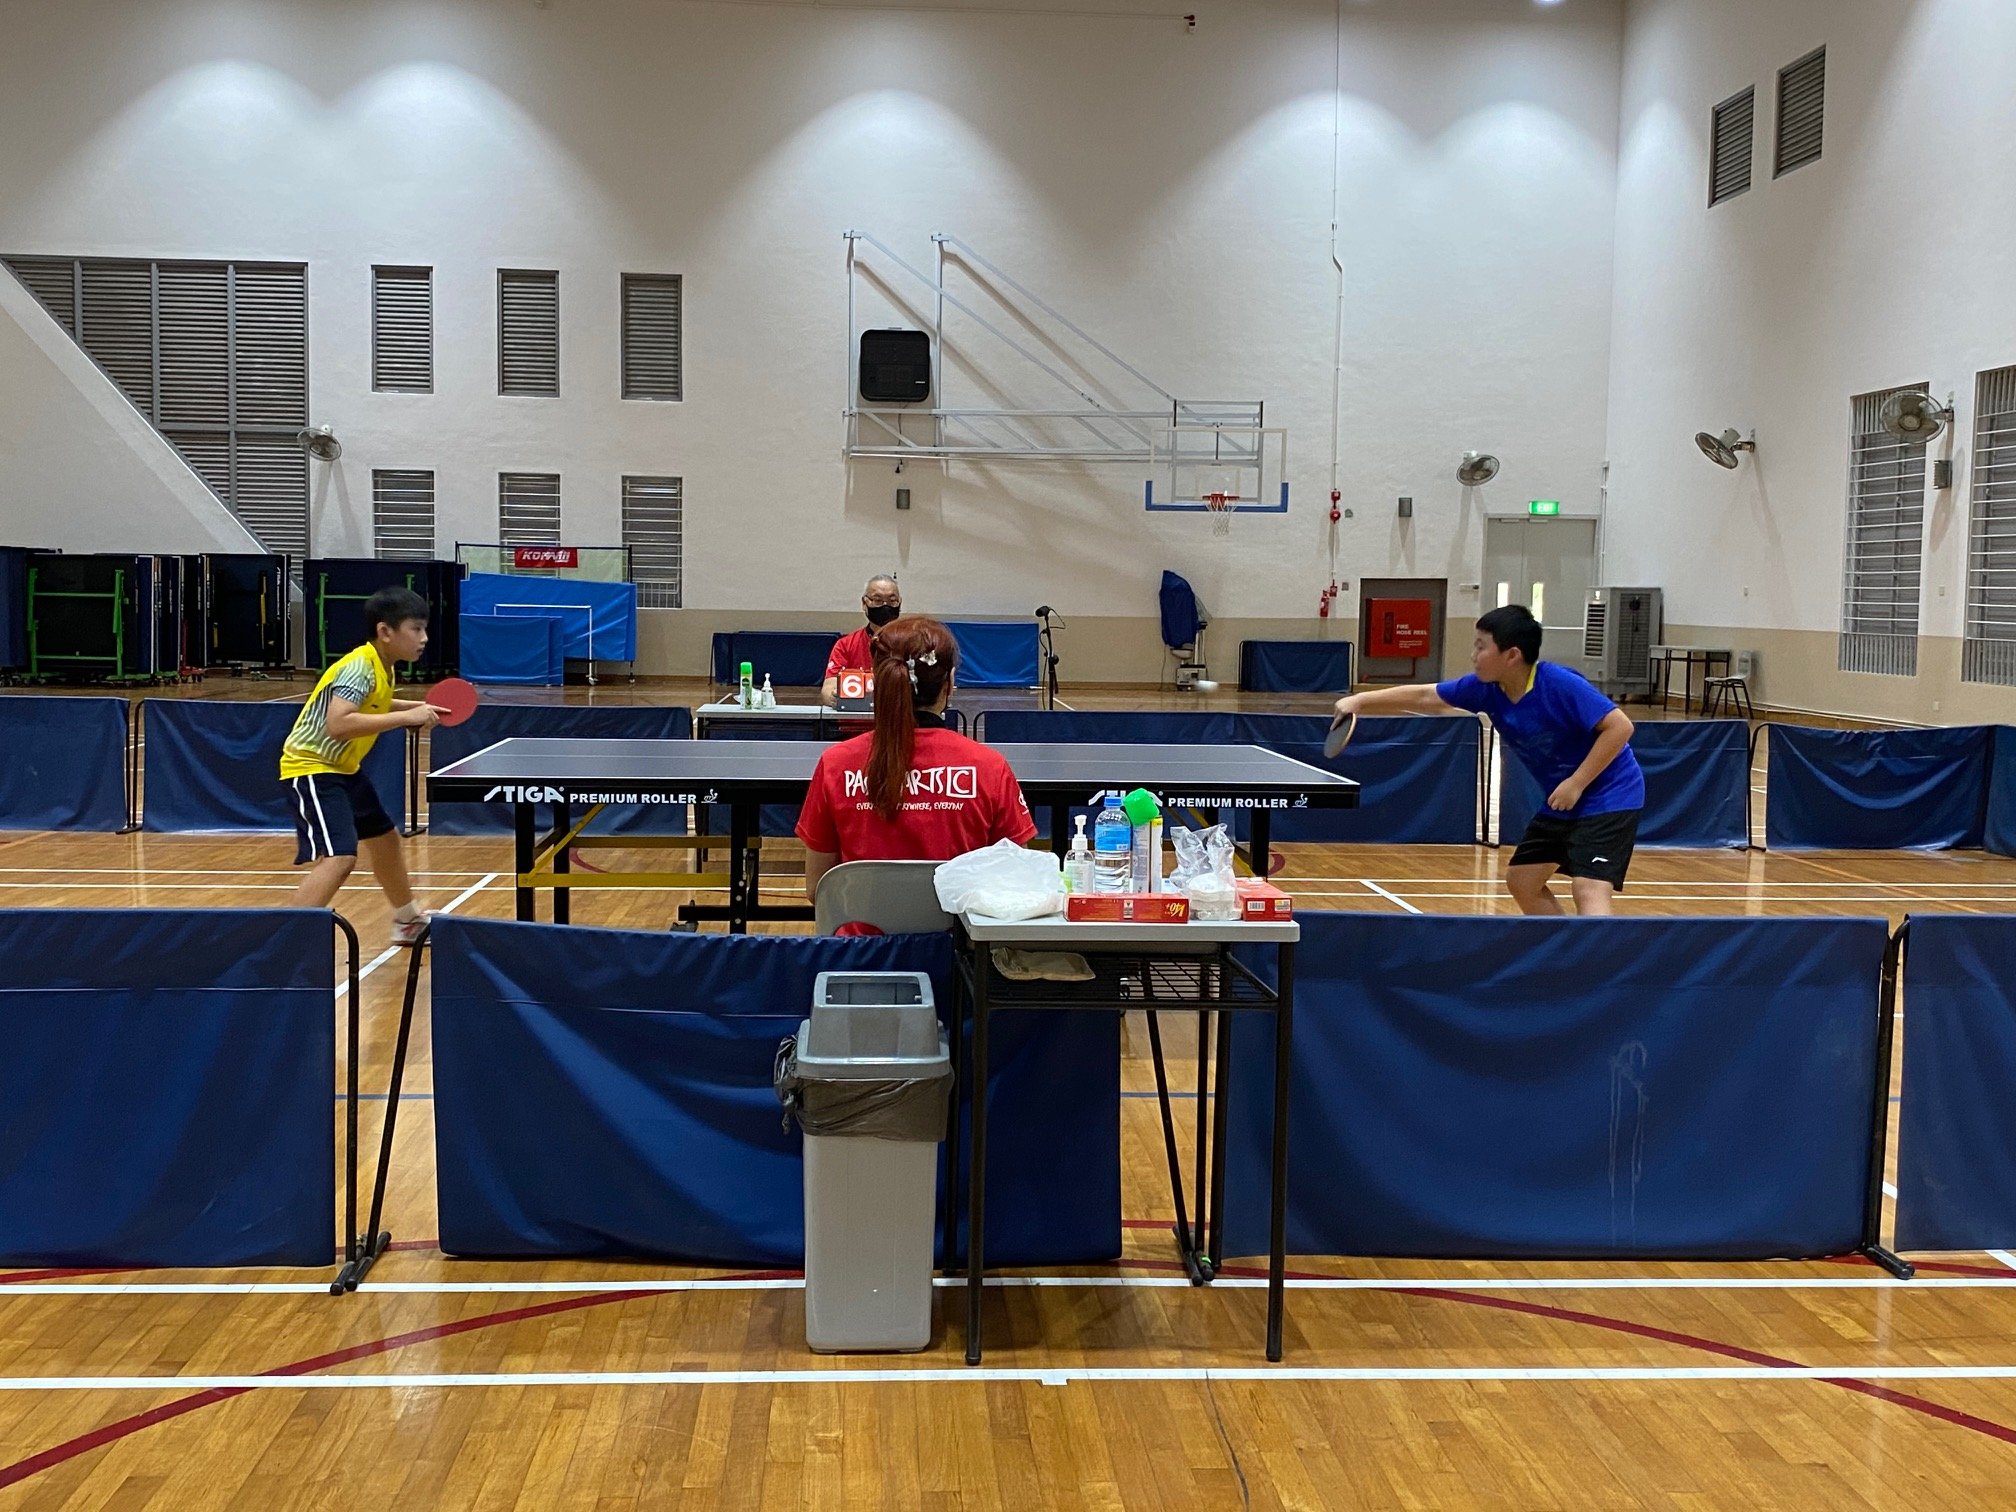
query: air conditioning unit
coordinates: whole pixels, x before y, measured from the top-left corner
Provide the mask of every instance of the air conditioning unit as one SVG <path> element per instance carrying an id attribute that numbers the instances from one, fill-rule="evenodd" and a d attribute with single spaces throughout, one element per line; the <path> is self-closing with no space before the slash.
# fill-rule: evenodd
<path id="1" fill-rule="evenodd" d="M 1593 590 L 1585 609 L 1583 661 L 1591 680 L 1613 699 L 1649 695 L 1652 688 L 1651 651 L 1663 634 L 1663 591 L 1655 587 L 1609 587 Z"/>

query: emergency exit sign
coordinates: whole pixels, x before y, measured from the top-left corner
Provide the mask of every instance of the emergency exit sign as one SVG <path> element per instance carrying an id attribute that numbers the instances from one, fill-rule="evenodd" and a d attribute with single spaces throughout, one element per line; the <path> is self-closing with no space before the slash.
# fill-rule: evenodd
<path id="1" fill-rule="evenodd" d="M 1558 516 L 1560 509 L 1560 504 L 1558 500 L 1530 500 L 1529 505 L 1529 516 Z"/>

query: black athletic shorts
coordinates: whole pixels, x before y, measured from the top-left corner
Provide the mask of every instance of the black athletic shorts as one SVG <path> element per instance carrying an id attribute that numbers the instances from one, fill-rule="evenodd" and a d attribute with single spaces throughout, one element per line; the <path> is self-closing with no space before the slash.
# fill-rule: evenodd
<path id="1" fill-rule="evenodd" d="M 359 839 L 367 840 L 392 831 L 394 826 L 369 779 L 361 774 L 320 773 L 284 779 L 297 833 L 297 867 L 333 856 L 357 856 Z"/>
<path id="2" fill-rule="evenodd" d="M 1641 810 L 1613 811 L 1574 819 L 1545 809 L 1533 816 L 1511 860 L 1511 866 L 1552 864 L 1570 878 L 1582 877 L 1605 881 L 1621 892 L 1634 849 Z"/>

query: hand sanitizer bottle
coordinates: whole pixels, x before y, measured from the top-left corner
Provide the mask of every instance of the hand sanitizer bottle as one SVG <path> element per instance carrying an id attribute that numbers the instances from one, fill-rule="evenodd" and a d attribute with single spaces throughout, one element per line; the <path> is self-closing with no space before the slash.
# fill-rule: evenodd
<path id="1" fill-rule="evenodd" d="M 777 706 L 770 675 L 766 673 L 758 698 L 758 707 L 762 709 L 774 710 Z"/>
<path id="2" fill-rule="evenodd" d="M 1073 895 L 1090 895 L 1097 890 L 1095 863 L 1086 831 L 1086 816 L 1080 814 L 1076 819 L 1076 834 L 1071 844 L 1065 867 L 1067 890 Z"/>

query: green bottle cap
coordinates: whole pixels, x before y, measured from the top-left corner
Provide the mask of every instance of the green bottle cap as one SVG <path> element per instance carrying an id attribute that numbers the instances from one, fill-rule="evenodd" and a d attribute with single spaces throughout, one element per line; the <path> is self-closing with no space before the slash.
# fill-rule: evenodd
<path id="1" fill-rule="evenodd" d="M 1126 795 L 1122 803 L 1123 810 L 1131 823 L 1138 826 L 1150 823 L 1160 817 L 1160 806 L 1153 794 L 1144 789 L 1136 789 Z"/>
<path id="2" fill-rule="evenodd" d="M 749 677 L 753 675 L 753 670 L 752 663 L 745 661 L 740 664 L 740 675 L 744 677 Z"/>

